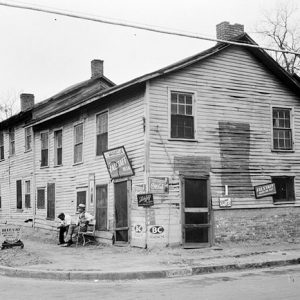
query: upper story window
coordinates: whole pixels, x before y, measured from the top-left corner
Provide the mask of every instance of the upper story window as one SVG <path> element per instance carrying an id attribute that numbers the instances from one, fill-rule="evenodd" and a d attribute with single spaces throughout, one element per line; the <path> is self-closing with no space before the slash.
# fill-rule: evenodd
<path id="1" fill-rule="evenodd" d="M 292 124 L 291 109 L 287 108 L 273 108 L 273 149 L 276 150 L 292 150 L 293 148 L 292 133 Z"/>
<path id="2" fill-rule="evenodd" d="M 15 132 L 14 128 L 10 128 L 9 131 L 9 155 L 11 156 L 15 155 Z"/>
<path id="3" fill-rule="evenodd" d="M 54 132 L 54 145 L 55 151 L 54 155 L 55 163 L 56 166 L 62 165 L 62 130 L 58 130 Z"/>
<path id="4" fill-rule="evenodd" d="M 79 163 L 83 161 L 83 123 L 79 124 L 74 126 L 74 164 Z"/>
<path id="5" fill-rule="evenodd" d="M 45 209 L 45 188 L 38 188 L 37 191 L 37 208 L 40 209 Z"/>
<path id="6" fill-rule="evenodd" d="M 41 135 L 41 167 L 49 166 L 48 165 L 49 157 L 48 159 L 49 153 L 49 149 L 48 151 L 49 145 L 49 136 L 48 132 L 42 132 Z"/>
<path id="7" fill-rule="evenodd" d="M 171 94 L 171 138 L 194 139 L 194 115 L 193 100 L 194 96 L 192 93 L 178 92 L 172 91 Z"/>
<path id="8" fill-rule="evenodd" d="M 30 127 L 26 128 L 25 129 L 25 151 L 28 151 L 32 149 L 32 128 Z"/>
<path id="9" fill-rule="evenodd" d="M 4 136 L 3 131 L 0 131 L 0 160 L 4 160 Z"/>
<path id="10" fill-rule="evenodd" d="M 107 150 L 108 148 L 108 112 L 103 112 L 105 113 L 98 114 L 96 117 L 96 139 L 97 143 L 96 148 L 96 155 L 98 156 L 102 155 L 102 152 Z"/>

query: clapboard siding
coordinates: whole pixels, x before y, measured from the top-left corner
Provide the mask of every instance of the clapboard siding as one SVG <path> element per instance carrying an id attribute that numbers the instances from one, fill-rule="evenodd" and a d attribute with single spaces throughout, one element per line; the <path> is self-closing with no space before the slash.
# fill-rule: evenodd
<path id="1" fill-rule="evenodd" d="M 108 147 L 112 148 L 124 146 L 135 173 L 134 181 L 143 178 L 144 150 L 144 142 L 143 121 L 142 117 L 144 113 L 143 100 L 143 91 L 139 91 L 122 100 L 122 106 L 117 98 L 110 101 L 109 104 L 101 104 L 85 109 L 83 114 L 80 111 L 65 118 L 60 122 L 55 122 L 55 126 L 40 129 L 35 135 L 36 153 L 36 187 L 46 187 L 49 182 L 55 183 L 56 209 L 56 215 L 60 212 L 64 212 L 70 214 L 74 214 L 76 210 L 76 191 L 84 189 L 88 192 L 88 179 L 90 173 L 94 173 L 96 185 L 108 184 L 108 227 L 113 230 L 114 206 L 114 197 L 113 193 L 114 187 L 107 170 L 105 162 L 102 156 L 96 156 L 96 115 L 104 111 L 108 111 Z M 83 163 L 75 165 L 73 163 L 73 135 L 74 125 L 81 121 L 84 125 L 83 158 Z M 40 168 L 40 153 L 41 149 L 40 134 L 44 129 L 49 131 L 49 168 Z M 63 129 L 63 135 L 62 142 L 63 148 L 63 166 L 54 166 L 54 131 L 57 129 Z M 53 229 L 53 221 L 46 220 L 46 205 L 44 209 L 37 209 L 36 225 L 45 229 Z M 87 207 L 94 214 L 94 207 Z"/>
<path id="2" fill-rule="evenodd" d="M 258 200 L 254 198 L 253 186 L 265 183 L 270 181 L 271 176 L 282 175 L 296 176 L 295 181 L 296 204 L 300 204 L 300 159 L 299 155 L 300 137 L 300 117 L 300 99 L 286 86 L 271 73 L 246 50 L 234 47 L 219 54 L 181 70 L 151 81 L 150 86 L 150 174 L 154 176 L 174 176 L 173 161 L 176 155 L 211 156 L 211 172 L 210 177 L 214 208 L 218 208 L 218 197 L 224 194 L 224 187 L 222 183 L 230 174 L 238 174 L 241 182 L 248 180 L 248 187 L 243 190 L 243 184 L 239 185 L 235 182 L 230 181 L 229 194 L 235 189 L 235 194 L 232 198 L 232 207 L 261 207 L 273 205 L 272 196 Z M 168 89 L 180 90 L 194 92 L 196 96 L 196 128 L 195 142 L 173 141 L 169 140 L 168 107 Z M 295 151 L 291 153 L 282 153 L 272 152 L 271 121 L 271 106 L 288 106 L 294 109 L 294 116 Z M 229 137 L 220 136 L 219 122 L 243 124 L 248 124 L 249 130 L 234 131 L 235 141 L 242 139 L 249 144 L 231 143 Z M 223 162 L 221 158 L 220 139 L 221 137 L 226 151 L 230 151 L 230 157 L 223 154 Z M 241 153 L 242 147 L 246 147 L 249 154 Z M 245 167 L 238 168 L 242 162 Z M 237 181 L 237 175 L 233 178 Z"/>

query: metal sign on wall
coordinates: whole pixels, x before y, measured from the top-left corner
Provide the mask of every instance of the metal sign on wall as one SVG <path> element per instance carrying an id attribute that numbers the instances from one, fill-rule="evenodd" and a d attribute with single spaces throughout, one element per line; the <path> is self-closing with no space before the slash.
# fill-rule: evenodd
<path id="1" fill-rule="evenodd" d="M 154 205 L 153 194 L 140 194 L 138 195 L 137 196 L 138 202 L 138 206 L 142 206 L 147 207 L 152 206 Z"/>
<path id="2" fill-rule="evenodd" d="M 110 175 L 111 179 L 115 179 L 128 176 L 132 176 L 134 173 L 133 171 L 126 152 L 124 146 L 120 147 L 119 147 L 105 151 L 103 152 L 103 156 L 105 160 L 108 171 Z"/>
<path id="3" fill-rule="evenodd" d="M 154 194 L 155 193 L 168 193 L 169 191 L 169 179 L 166 177 L 149 177 L 149 192 Z"/>
<path id="4" fill-rule="evenodd" d="M 266 184 L 257 186 L 254 187 L 255 192 L 255 196 L 256 198 L 260 198 L 273 195 L 276 194 L 276 187 L 274 183 L 268 183 L 270 184 Z"/>

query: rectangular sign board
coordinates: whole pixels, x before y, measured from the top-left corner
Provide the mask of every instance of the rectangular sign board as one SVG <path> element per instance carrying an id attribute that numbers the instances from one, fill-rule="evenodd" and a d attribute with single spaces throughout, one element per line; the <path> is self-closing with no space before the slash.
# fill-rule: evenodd
<path id="1" fill-rule="evenodd" d="M 167 177 L 149 177 L 149 192 L 152 193 L 168 193 L 169 191 L 169 181 Z"/>
<path id="2" fill-rule="evenodd" d="M 274 183 L 268 183 L 270 184 L 266 184 L 257 186 L 254 187 L 255 192 L 255 196 L 256 198 L 260 198 L 273 195 L 276 194 L 276 188 Z"/>
<path id="3" fill-rule="evenodd" d="M 138 206 L 142 206 L 147 207 L 152 206 L 154 205 L 153 194 L 140 194 L 138 195 L 137 196 L 138 202 Z"/>
<path id="4" fill-rule="evenodd" d="M 103 156 L 105 160 L 108 171 L 110 175 L 111 179 L 115 179 L 123 177 L 131 176 L 135 173 L 133 171 L 126 152 L 124 146 L 112 149 L 103 152 Z"/>
<path id="5" fill-rule="evenodd" d="M 4 225 L 6 226 L 1 226 L 0 229 L 1 235 L 7 243 L 14 243 L 20 240 L 21 236 L 21 228 L 20 226 L 10 225 Z"/>

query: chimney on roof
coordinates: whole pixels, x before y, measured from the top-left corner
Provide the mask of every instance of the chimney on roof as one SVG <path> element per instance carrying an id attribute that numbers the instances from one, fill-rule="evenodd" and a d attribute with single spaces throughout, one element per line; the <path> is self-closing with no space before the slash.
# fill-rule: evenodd
<path id="1" fill-rule="evenodd" d="M 21 93 L 23 94 L 20 94 L 20 101 L 21 111 L 23 112 L 32 109 L 34 106 L 34 94 L 25 93 Z"/>
<path id="2" fill-rule="evenodd" d="M 93 78 L 99 76 L 103 76 L 103 60 L 100 60 L 96 59 L 91 61 L 91 78 Z"/>
<path id="3" fill-rule="evenodd" d="M 217 39 L 224 40 L 230 40 L 244 33 L 244 25 L 238 24 L 237 23 L 232 25 L 229 22 L 225 21 L 221 23 L 216 25 L 216 35 Z"/>

